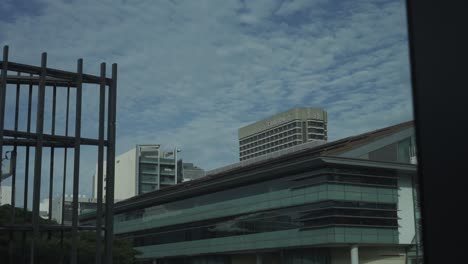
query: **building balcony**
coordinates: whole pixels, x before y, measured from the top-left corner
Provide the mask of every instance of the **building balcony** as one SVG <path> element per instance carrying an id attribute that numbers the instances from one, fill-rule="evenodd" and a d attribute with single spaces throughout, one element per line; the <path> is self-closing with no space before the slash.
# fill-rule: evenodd
<path id="1" fill-rule="evenodd" d="M 157 165 L 158 163 L 158 159 L 156 158 L 147 158 L 141 157 L 140 159 L 140 163 L 147 164 L 153 164 Z M 172 159 L 159 159 L 159 164 L 166 165 L 170 165 L 174 166 L 174 160 Z"/>

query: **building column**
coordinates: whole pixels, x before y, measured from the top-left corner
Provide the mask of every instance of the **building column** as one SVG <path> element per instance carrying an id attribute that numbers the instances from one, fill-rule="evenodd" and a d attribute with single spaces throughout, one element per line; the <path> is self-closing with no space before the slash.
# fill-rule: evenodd
<path id="1" fill-rule="evenodd" d="M 358 245 L 352 245 L 351 248 L 351 264 L 359 264 L 359 260 Z"/>
<path id="2" fill-rule="evenodd" d="M 262 255 L 260 254 L 256 254 L 256 264 L 262 264 Z"/>

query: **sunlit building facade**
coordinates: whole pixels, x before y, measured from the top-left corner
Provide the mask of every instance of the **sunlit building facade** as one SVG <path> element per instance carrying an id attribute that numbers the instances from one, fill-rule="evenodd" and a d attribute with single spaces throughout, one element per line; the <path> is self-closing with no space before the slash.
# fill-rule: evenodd
<path id="1" fill-rule="evenodd" d="M 275 115 L 271 117 L 240 128 L 238 132 L 239 140 L 239 153 L 241 161 L 250 159 L 270 153 L 275 152 L 301 144 L 313 141 L 327 141 L 327 112 L 319 108 L 304 108 L 294 108 L 285 112 Z"/>
<path id="2" fill-rule="evenodd" d="M 161 189 L 167 187 L 175 185 L 184 181 L 184 168 L 186 168 L 189 177 L 195 178 L 204 176 L 204 170 L 195 166 L 191 163 L 184 163 L 178 157 L 179 150 L 176 148 L 169 150 L 165 150 L 161 149 L 160 145 L 153 144 L 149 145 L 136 145 L 136 147 L 120 155 L 116 156 L 115 161 L 115 181 L 114 200 L 123 200 L 141 194 Z M 94 176 L 93 194 L 93 198 L 97 198 L 97 178 Z M 106 167 L 104 163 L 104 182 L 103 191 L 106 187 Z M 97 174 L 97 166 L 96 168 L 96 176 Z"/>

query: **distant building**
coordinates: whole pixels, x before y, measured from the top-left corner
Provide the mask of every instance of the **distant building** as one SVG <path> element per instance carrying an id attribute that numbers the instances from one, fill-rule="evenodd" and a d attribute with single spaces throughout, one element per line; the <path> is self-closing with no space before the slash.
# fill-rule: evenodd
<path id="1" fill-rule="evenodd" d="M 3 185 L 2 182 L 12 176 L 11 171 L 11 164 L 12 160 L 11 158 L 7 160 L 6 159 L 4 163 L 3 160 L 0 163 L 1 168 L 0 183 L 0 205 L 11 204 L 12 187 L 11 186 Z"/>
<path id="2" fill-rule="evenodd" d="M 49 213 L 49 200 L 50 199 L 46 198 L 42 200 L 41 199 L 39 206 L 39 216 L 44 219 L 48 219 Z"/>
<path id="3" fill-rule="evenodd" d="M 12 190 L 11 186 L 7 186 L 4 185 L 0 186 L 0 205 L 11 204 L 11 194 Z"/>
<path id="4" fill-rule="evenodd" d="M 80 215 L 91 211 L 95 211 L 97 207 L 97 200 L 92 198 L 80 197 L 78 199 L 78 214 Z M 52 220 L 59 222 L 57 223 L 62 223 L 62 197 L 57 197 L 52 200 Z M 63 208 L 64 212 L 63 217 L 65 225 L 71 225 L 72 221 L 72 208 L 73 196 L 65 196 L 65 205 Z"/>
<path id="5" fill-rule="evenodd" d="M 120 155 L 115 158 L 115 178 L 114 199 L 121 200 L 152 191 L 177 184 L 184 181 L 184 174 L 186 170 L 188 177 L 198 178 L 200 175 L 204 175 L 204 171 L 190 163 L 183 163 L 178 157 L 178 149 L 174 149 L 167 151 L 162 150 L 159 145 L 136 145 L 136 147 Z M 97 166 L 94 178 L 93 198 L 97 198 Z M 106 166 L 104 162 L 104 189 L 105 191 L 106 171 Z"/>
<path id="6" fill-rule="evenodd" d="M 308 142 L 317 141 L 325 143 L 327 140 L 327 112 L 319 108 L 295 108 L 243 127 L 239 129 L 238 133 L 239 141 L 240 161 L 246 160 L 291 147 Z"/>
<path id="7" fill-rule="evenodd" d="M 202 169 L 196 166 L 192 163 L 183 163 L 182 167 L 183 181 L 185 181 L 194 180 L 202 177 L 205 176 L 205 171 Z"/>

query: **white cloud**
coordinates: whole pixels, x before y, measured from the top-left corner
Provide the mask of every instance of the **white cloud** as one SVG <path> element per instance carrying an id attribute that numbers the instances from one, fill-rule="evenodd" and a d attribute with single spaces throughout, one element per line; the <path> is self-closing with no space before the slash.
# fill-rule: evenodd
<path id="1" fill-rule="evenodd" d="M 283 16 L 287 16 L 292 15 L 297 12 L 303 11 L 306 9 L 313 7 L 317 7 L 317 5 L 322 4 L 327 1 L 318 0 L 320 1 L 304 0 L 287 0 L 282 3 L 280 7 L 275 13 L 276 15 Z"/>
<path id="2" fill-rule="evenodd" d="M 49 52 L 49 66 L 69 70 L 76 70 L 76 59 L 84 58 L 85 73 L 98 74 L 100 62 L 119 63 L 117 153 L 121 153 L 139 143 L 159 143 L 169 147 L 176 145 L 181 148 L 184 159 L 209 170 L 238 160 L 237 129 L 246 124 L 295 106 L 323 106 L 329 113 L 329 133 L 332 140 L 408 120 L 412 117 L 404 2 L 399 0 L 386 2 L 376 1 L 340 2 L 326 3 L 322 1 L 223 1 L 223 5 L 216 1 L 67 1 L 41 0 L 41 9 L 33 16 L 23 14 L 8 22 L 0 21 L 0 44 L 10 44 L 10 58 L 15 61 L 39 65 L 41 51 Z M 87 92 L 84 111 L 88 125 L 83 127 L 83 135 L 93 136 L 97 135 L 97 99 Z M 83 177 L 87 179 L 82 189 L 90 188 L 90 175 L 95 167 L 93 152 L 86 150 L 83 162 Z M 63 123 L 64 116 L 61 112 L 57 118 Z M 65 109 L 62 101 L 59 109 Z"/>

